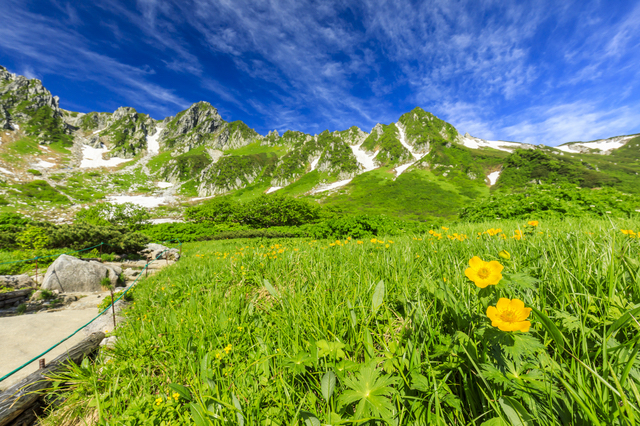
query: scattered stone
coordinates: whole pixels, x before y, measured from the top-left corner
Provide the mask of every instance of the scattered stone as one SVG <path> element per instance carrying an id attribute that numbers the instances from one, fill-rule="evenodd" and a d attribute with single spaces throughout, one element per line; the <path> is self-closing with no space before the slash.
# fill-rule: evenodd
<path id="1" fill-rule="evenodd" d="M 106 338 L 105 338 L 101 341 L 100 346 L 111 349 L 114 348 L 115 344 L 117 340 L 117 336 L 111 336 Z"/>
<path id="2" fill-rule="evenodd" d="M 0 275 L 0 286 L 4 287 L 8 287 L 16 289 L 29 288 L 36 288 L 36 283 L 28 275 L 24 274 L 20 275 Z"/>
<path id="3" fill-rule="evenodd" d="M 140 271 L 139 270 L 135 270 L 131 268 L 126 268 L 123 273 L 126 278 L 133 278 L 137 277 L 140 273 Z"/>
<path id="4" fill-rule="evenodd" d="M 49 267 L 45 275 L 42 288 L 54 291 L 57 290 L 62 293 L 75 292 L 94 292 L 103 291 L 101 283 L 104 278 L 109 278 L 111 285 L 116 286 L 120 284 L 119 277 L 122 272 L 121 268 L 102 264 L 98 262 L 92 261 L 88 262 L 68 255 L 61 255 Z"/>
<path id="5" fill-rule="evenodd" d="M 170 249 L 164 245 L 152 243 L 147 245 L 145 249 L 140 252 L 140 255 L 145 256 L 149 260 L 161 259 L 178 260 L 180 256 L 179 250 L 174 248 Z"/>

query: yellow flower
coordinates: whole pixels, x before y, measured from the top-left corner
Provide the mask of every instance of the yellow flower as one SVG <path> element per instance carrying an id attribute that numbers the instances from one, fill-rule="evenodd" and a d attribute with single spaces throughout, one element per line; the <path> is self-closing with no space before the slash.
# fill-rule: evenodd
<path id="1" fill-rule="evenodd" d="M 511 254 L 506 251 L 507 250 L 503 250 L 498 253 L 498 255 L 502 258 L 508 260 L 509 260 L 511 256 L 509 255 Z"/>
<path id="2" fill-rule="evenodd" d="M 449 230 L 449 228 L 447 227 L 442 226 L 441 228 L 446 231 L 447 230 Z"/>
<path id="3" fill-rule="evenodd" d="M 177 393 L 173 393 L 172 398 L 173 396 L 173 399 L 177 401 L 179 398 L 179 394 Z"/>
<path id="4" fill-rule="evenodd" d="M 521 240 L 523 236 L 523 235 L 522 231 L 518 230 L 516 230 L 514 231 L 514 235 L 515 236 L 511 237 L 517 240 Z"/>
<path id="5" fill-rule="evenodd" d="M 626 230 L 622 229 L 621 232 L 626 235 L 629 235 L 634 233 L 633 230 Z"/>
<path id="6" fill-rule="evenodd" d="M 499 262 L 495 261 L 485 262 L 477 256 L 472 257 L 469 261 L 470 268 L 465 269 L 465 275 L 476 284 L 475 285 L 481 288 L 485 288 L 489 285 L 496 285 L 502 278 L 501 270 L 502 272 L 503 267 Z"/>
<path id="7" fill-rule="evenodd" d="M 372 243 L 376 243 L 377 241 L 377 239 L 375 238 L 373 238 L 369 241 Z"/>
<path id="8" fill-rule="evenodd" d="M 493 306 L 489 306 L 486 313 L 487 317 L 492 320 L 492 326 L 496 327 L 503 331 L 517 331 L 528 332 L 531 325 L 530 321 L 525 320 L 529 317 L 532 308 L 525 308 L 524 302 L 518 299 L 514 299 L 500 298 L 495 307 Z"/>
<path id="9" fill-rule="evenodd" d="M 227 354 L 232 350 L 232 345 L 230 344 L 228 344 L 224 349 Z"/>
<path id="10" fill-rule="evenodd" d="M 155 401 L 155 405 L 159 406 L 160 405 L 161 405 L 163 401 L 162 398 L 157 398 Z"/>
<path id="11" fill-rule="evenodd" d="M 530 222 L 529 220 L 528 225 L 533 226 L 533 227 L 538 226 L 539 222 L 535 220 L 531 221 Z"/>
<path id="12" fill-rule="evenodd" d="M 358 244 L 363 244 L 363 241 L 358 240 L 357 243 Z"/>
<path id="13" fill-rule="evenodd" d="M 386 244 L 385 247 L 388 248 L 389 248 L 389 244 Z"/>

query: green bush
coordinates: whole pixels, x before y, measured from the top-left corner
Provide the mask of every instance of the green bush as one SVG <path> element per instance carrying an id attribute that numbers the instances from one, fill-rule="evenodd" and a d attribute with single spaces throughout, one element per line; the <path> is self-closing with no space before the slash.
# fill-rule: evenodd
<path id="1" fill-rule="evenodd" d="M 205 223 L 169 223 L 152 225 L 148 225 L 141 229 L 140 232 L 150 237 L 151 241 L 158 242 L 167 241 L 176 239 L 183 242 L 211 240 L 217 234 L 224 232 L 244 230 L 250 227 L 234 223 Z"/>
<path id="2" fill-rule="evenodd" d="M 305 200 L 297 199 L 293 197 L 285 195 L 268 195 L 264 194 L 251 200 L 244 204 L 241 217 L 240 222 L 256 228 L 266 228 L 274 226 L 297 226 L 315 221 L 320 217 L 320 207 Z"/>
<path id="3" fill-rule="evenodd" d="M 277 194 L 271 195 L 264 194 L 244 203 L 223 197 L 217 198 L 205 203 L 187 209 L 184 216 L 188 220 L 195 222 L 236 223 L 250 226 L 254 228 L 266 228 L 274 226 L 297 226 L 316 221 L 321 217 L 321 210 L 319 206 L 308 201 L 295 198 L 290 196 Z"/>
<path id="4" fill-rule="evenodd" d="M 115 204 L 106 202 L 97 204 L 81 210 L 77 212 L 75 217 L 77 221 L 83 222 L 94 225 L 103 226 L 108 226 L 112 225 L 119 226 L 125 226 L 131 229 L 138 229 L 146 223 L 150 217 L 149 212 L 144 207 L 138 206 L 132 203 Z"/>
<path id="5" fill-rule="evenodd" d="M 240 208 L 240 203 L 228 197 L 216 197 L 211 200 L 196 206 L 190 207 L 185 210 L 184 218 L 189 221 L 199 223 L 203 222 L 224 223 L 236 222 L 239 220 L 236 216 Z"/>
<path id="6" fill-rule="evenodd" d="M 53 228 L 49 236 L 50 242 L 49 246 L 62 248 L 65 247 L 75 250 L 77 250 L 105 243 L 105 249 L 118 254 L 132 253 L 136 253 L 144 248 L 149 241 L 149 237 L 137 232 L 132 232 L 126 228 L 122 227 L 108 226 L 98 226 L 85 223 L 76 223 L 71 225 L 60 225 Z"/>
<path id="7" fill-rule="evenodd" d="M 499 191 L 492 194 L 490 198 L 463 209 L 460 215 L 460 219 L 476 222 L 495 219 L 528 218 L 536 219 L 554 217 L 599 217 L 610 216 L 627 218 L 636 215 L 640 207 L 640 201 L 630 195 L 622 193 L 612 188 L 595 189 L 581 188 L 569 185 L 534 185 L 518 192 Z"/>
<path id="8" fill-rule="evenodd" d="M 30 169 L 26 171 L 29 173 L 30 173 L 35 176 L 40 176 L 43 174 L 38 170 L 34 169 Z"/>

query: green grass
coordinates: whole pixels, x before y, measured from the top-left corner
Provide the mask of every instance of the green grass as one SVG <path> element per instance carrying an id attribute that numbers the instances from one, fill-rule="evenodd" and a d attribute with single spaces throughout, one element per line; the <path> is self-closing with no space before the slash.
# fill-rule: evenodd
<path id="1" fill-rule="evenodd" d="M 264 153 L 271 153 L 271 152 L 282 155 L 287 152 L 286 147 L 280 146 L 269 146 L 261 145 L 261 142 L 255 142 L 239 148 L 224 151 L 225 154 L 231 154 L 240 156 L 244 155 L 248 155 Z"/>
<path id="2" fill-rule="evenodd" d="M 278 193 L 296 196 L 309 192 L 323 180 L 331 181 L 336 179 L 332 179 L 327 172 L 319 172 L 318 169 L 305 174 L 297 180 L 289 185 L 279 190 Z"/>
<path id="3" fill-rule="evenodd" d="M 337 193 L 322 200 L 323 205 L 335 206 L 352 213 L 382 214 L 399 217 L 404 219 L 423 220 L 443 220 L 437 218 L 453 218 L 458 210 L 470 202 L 469 198 L 459 193 L 459 187 L 444 178 L 437 177 L 429 171 L 417 169 L 406 172 L 394 180 L 394 173 L 390 173 L 390 168 L 380 168 L 357 176 L 346 186 Z M 488 196 L 488 188 L 484 189 L 478 187 L 479 192 L 484 190 Z"/>
<path id="4" fill-rule="evenodd" d="M 640 406 L 640 366 L 637 312 L 640 307 L 640 240 L 623 235 L 619 229 L 638 228 L 637 221 L 543 221 L 535 228 L 508 221 L 471 225 L 460 224 L 428 234 L 370 241 L 227 241 L 183 244 L 184 258 L 176 265 L 140 283 L 126 323 L 119 326 L 116 348 L 58 378 L 59 391 L 68 398 L 44 424 L 57 424 L 65 413 L 72 418 L 94 415 L 104 424 L 233 424 L 262 425 L 298 424 L 499 425 L 632 425 Z M 501 297 L 521 300 L 539 313 L 530 313 L 531 329 L 527 332 L 503 332 L 492 326 L 485 313 Z M 501 284 L 480 290 L 464 274 L 473 255 L 503 264 Z M 499 226 L 505 232 L 492 236 L 482 232 Z M 524 239 L 509 238 L 518 230 L 524 231 Z M 510 253 L 509 261 L 497 256 L 502 249 Z"/>

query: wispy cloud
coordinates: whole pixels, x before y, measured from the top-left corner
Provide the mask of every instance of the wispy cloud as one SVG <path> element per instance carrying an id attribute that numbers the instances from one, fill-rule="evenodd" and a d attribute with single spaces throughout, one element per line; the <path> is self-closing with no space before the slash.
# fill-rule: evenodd
<path id="1" fill-rule="evenodd" d="M 172 91 L 150 82 L 146 79 L 154 73 L 153 69 L 146 67 L 137 67 L 123 63 L 109 56 L 93 51 L 90 42 L 78 32 L 47 17 L 20 8 L 17 2 L 12 9 L 13 19 L 5 21 L 0 28 L 0 48 L 15 53 L 17 57 L 22 57 L 29 64 L 37 64 L 37 69 L 33 70 L 32 65 L 25 65 L 23 71 L 28 76 L 50 74 L 62 75 L 73 80 L 91 80 L 103 85 L 136 104 L 148 108 L 169 110 L 171 105 L 185 107 L 190 104 Z"/>
<path id="2" fill-rule="evenodd" d="M 313 133 L 346 128 L 355 124 L 368 131 L 378 122 L 389 123 L 417 105 L 433 112 L 474 136 L 554 144 L 571 140 L 595 138 L 640 131 L 635 112 L 640 89 L 640 27 L 640 5 L 624 1 L 607 4 L 597 1 L 528 1 L 504 3 L 493 0 L 448 0 L 391 2 L 384 0 L 332 0 L 320 2 L 305 0 L 138 0 L 134 3 L 117 0 L 106 0 L 93 4 L 53 1 L 60 17 L 31 13 L 18 0 L 0 0 L 4 10 L 12 10 L 13 18 L 0 27 L 0 48 L 24 59 L 18 66 L 36 75 L 65 74 L 71 79 L 97 82 L 142 107 L 172 115 L 189 104 L 186 100 L 209 100 L 232 120 L 241 117 L 259 131 L 293 129 Z M 86 25 L 95 25 L 101 29 L 90 36 Z M 85 20 L 100 15 L 100 25 Z"/>

